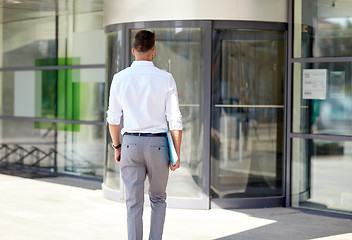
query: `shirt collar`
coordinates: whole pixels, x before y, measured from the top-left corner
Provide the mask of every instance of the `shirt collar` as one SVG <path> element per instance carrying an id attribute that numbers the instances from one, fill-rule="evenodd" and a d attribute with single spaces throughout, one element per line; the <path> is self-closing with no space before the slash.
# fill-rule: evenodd
<path id="1" fill-rule="evenodd" d="M 130 65 L 133 66 L 154 66 L 153 62 L 151 61 L 141 60 L 137 60 L 139 61 L 132 61 L 134 62 Z"/>

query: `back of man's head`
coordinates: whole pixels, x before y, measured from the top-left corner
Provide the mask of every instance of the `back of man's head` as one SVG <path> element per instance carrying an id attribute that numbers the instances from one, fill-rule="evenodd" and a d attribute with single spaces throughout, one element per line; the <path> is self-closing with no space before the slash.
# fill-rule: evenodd
<path id="1" fill-rule="evenodd" d="M 141 30 L 135 35 L 134 44 L 133 46 L 136 51 L 143 53 L 153 49 L 155 42 L 155 33 L 147 30 Z"/>

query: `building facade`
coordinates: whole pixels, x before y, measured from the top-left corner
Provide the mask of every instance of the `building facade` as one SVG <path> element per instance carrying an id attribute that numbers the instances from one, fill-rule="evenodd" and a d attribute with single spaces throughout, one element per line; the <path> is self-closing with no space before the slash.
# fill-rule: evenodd
<path id="1" fill-rule="evenodd" d="M 105 35 L 103 27 L 103 1 L 1 1 L 0 50 L 0 96 L 1 116 L 0 120 L 1 152 L 1 171 L 6 173 L 23 175 L 30 177 L 52 176 L 59 174 L 64 174 L 102 178 L 104 169 L 104 157 L 105 125 L 104 121 L 105 81 L 105 64 L 106 48 Z"/>
<path id="2" fill-rule="evenodd" d="M 102 189 L 105 197 L 123 202 L 124 188 L 120 179 L 119 166 L 113 159 L 113 150 L 104 119 L 111 80 L 114 73 L 130 65 L 133 60 L 131 49 L 134 34 L 140 29 L 150 29 L 156 32 L 156 56 L 153 61 L 156 66 L 172 73 L 177 83 L 184 128 L 181 155 L 181 169 L 170 174 L 168 189 L 168 205 L 172 207 L 207 209 L 288 206 L 348 214 L 352 214 L 352 158 L 351 143 L 352 110 L 351 90 L 352 30 L 352 5 L 349 1 L 285 0 L 214 1 L 204 0 L 170 2 L 157 0 L 147 1 L 106 0 L 74 1 L 8 1 L 1 6 L 2 20 L 0 31 L 2 50 L 0 61 L 1 143 L 0 167 L 2 172 L 35 176 L 68 174 L 103 180 Z"/>

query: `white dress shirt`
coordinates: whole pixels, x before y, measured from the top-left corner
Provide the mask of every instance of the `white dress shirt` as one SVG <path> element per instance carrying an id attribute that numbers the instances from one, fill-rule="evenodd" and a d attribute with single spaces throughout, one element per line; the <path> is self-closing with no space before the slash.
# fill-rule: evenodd
<path id="1" fill-rule="evenodd" d="M 177 88 L 173 76 L 169 73 L 155 67 L 152 61 L 134 61 L 131 66 L 115 74 L 111 85 L 109 101 L 109 105 L 107 113 L 107 123 L 114 125 L 119 125 L 122 114 L 124 120 L 121 135 L 127 132 L 132 133 L 159 133 L 166 132 L 168 128 L 167 123 L 168 121 L 170 130 L 182 130 L 182 117 L 179 108 Z"/>

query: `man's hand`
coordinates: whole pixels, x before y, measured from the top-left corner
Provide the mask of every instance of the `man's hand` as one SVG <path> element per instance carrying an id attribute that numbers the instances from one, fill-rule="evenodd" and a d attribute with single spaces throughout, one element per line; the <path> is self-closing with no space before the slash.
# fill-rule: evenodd
<path id="1" fill-rule="evenodd" d="M 115 149 L 115 160 L 118 162 L 120 162 L 121 158 L 121 148 L 117 149 Z"/>
<path id="2" fill-rule="evenodd" d="M 180 167 L 180 158 L 174 166 L 173 165 L 171 161 L 170 162 L 170 168 L 173 172 L 174 171 Z"/>
<path id="3" fill-rule="evenodd" d="M 113 145 L 116 144 L 115 146 L 119 145 L 120 141 L 120 125 L 117 125 L 109 124 L 109 130 Z M 115 153 L 114 154 L 115 160 L 118 162 L 120 162 L 121 156 L 121 147 L 119 148 L 114 150 Z"/>
<path id="4" fill-rule="evenodd" d="M 180 168 L 180 157 L 181 149 L 180 151 L 181 146 L 182 132 L 182 130 L 172 130 L 170 131 L 172 136 L 173 142 L 174 143 L 176 152 L 178 156 L 178 160 L 174 167 L 172 164 L 172 162 L 170 162 L 170 168 L 173 172 L 174 171 L 179 168 Z"/>

